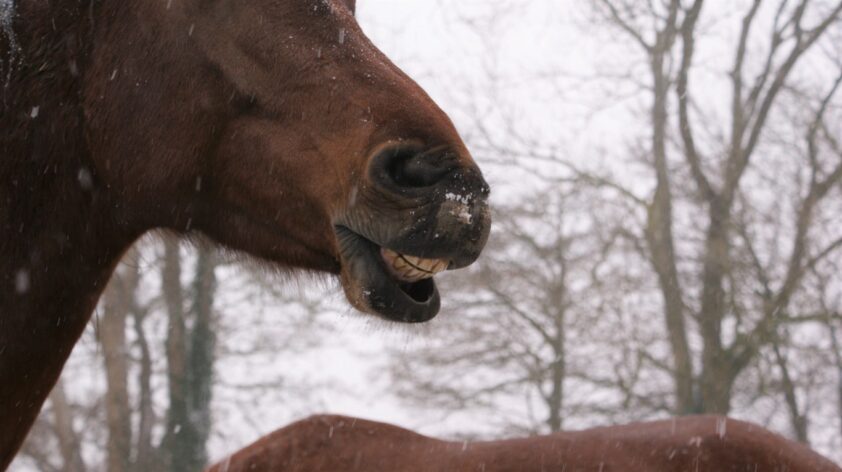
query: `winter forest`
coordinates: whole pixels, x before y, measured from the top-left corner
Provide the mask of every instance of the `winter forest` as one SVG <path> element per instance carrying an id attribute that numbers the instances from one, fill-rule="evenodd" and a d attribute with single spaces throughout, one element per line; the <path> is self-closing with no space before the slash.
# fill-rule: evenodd
<path id="1" fill-rule="evenodd" d="M 164 233 L 148 234 L 124 257 L 11 471 L 194 471 L 293 421 L 315 413 L 332 412 L 394 423 L 426 434 L 459 439 L 510 437 L 701 413 L 720 413 L 758 423 L 842 462 L 842 3 L 838 0 L 488 0 L 461 2 L 418 0 L 358 0 L 357 17 L 367 35 L 450 115 L 492 188 L 493 227 L 489 242 L 477 264 L 438 276 L 443 312 L 424 325 L 396 325 L 351 310 L 332 277 L 282 274 L 242 255 L 214 249 L 200 239 L 182 242 Z"/>

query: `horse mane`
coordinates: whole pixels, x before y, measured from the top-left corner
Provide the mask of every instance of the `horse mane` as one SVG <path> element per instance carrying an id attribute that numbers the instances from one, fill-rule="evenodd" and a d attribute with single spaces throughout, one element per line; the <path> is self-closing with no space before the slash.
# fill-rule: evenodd
<path id="1" fill-rule="evenodd" d="M 18 58 L 20 49 L 13 26 L 15 11 L 15 7 L 14 0 L 0 0 L 0 100 L 0 106 L 5 111 L 11 76 L 15 63 Z"/>
<path id="2" fill-rule="evenodd" d="M 0 0 L 0 33 L 6 36 L 10 44 L 15 44 L 14 32 L 12 29 L 12 22 L 15 11 L 15 4 L 14 0 Z"/>
<path id="3" fill-rule="evenodd" d="M 78 98 L 78 88 L 74 88 L 85 68 L 92 44 L 90 40 L 94 24 L 96 2 L 92 0 L 66 0 L 17 4 L 14 0 L 0 0 L 0 82 L 3 92 L 3 99 L 0 105 L 4 112 L 3 121 L 10 119 L 22 121 L 22 117 L 13 113 L 36 98 L 46 102 L 65 102 L 71 98 Z"/>
<path id="4" fill-rule="evenodd" d="M 0 155 L 5 160 L 0 168 L 0 227 L 5 231 L 13 230 L 23 238 L 27 237 L 28 227 L 44 227 L 47 221 L 38 221 L 45 209 L 70 208 L 69 202 L 57 201 L 57 196 L 79 195 L 77 179 L 90 181 L 91 175 L 79 175 L 86 172 L 87 146 L 84 134 L 81 83 L 90 50 L 94 0 L 16 3 L 12 0 L 0 0 L 0 131 Z M 67 191 L 72 184 L 76 191 Z"/>

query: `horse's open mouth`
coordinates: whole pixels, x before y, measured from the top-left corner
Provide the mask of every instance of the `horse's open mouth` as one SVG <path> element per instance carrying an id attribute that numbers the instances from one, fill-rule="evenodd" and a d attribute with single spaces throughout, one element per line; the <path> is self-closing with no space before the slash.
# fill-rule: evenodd
<path id="1" fill-rule="evenodd" d="M 336 226 L 336 232 L 340 249 L 342 284 L 349 301 L 360 310 L 373 313 L 394 321 L 415 323 L 429 320 L 437 314 L 440 306 L 440 298 L 433 276 L 449 267 L 449 262 L 442 259 L 426 259 L 396 252 L 388 248 L 384 248 L 343 226 Z"/>

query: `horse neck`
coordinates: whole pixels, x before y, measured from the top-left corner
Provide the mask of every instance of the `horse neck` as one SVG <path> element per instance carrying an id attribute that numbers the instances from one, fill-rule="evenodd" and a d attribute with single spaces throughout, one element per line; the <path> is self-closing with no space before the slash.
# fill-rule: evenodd
<path id="1" fill-rule="evenodd" d="M 91 228 L 80 230 L 57 224 L 19 232 L 0 231 L 3 242 L 0 252 L 0 418 L 0 470 L 4 470 L 18 449 L 60 374 L 63 366 L 83 331 L 101 293 L 121 253 L 122 247 Z M 89 212 L 79 212 L 82 218 L 90 216 Z M 46 218 L 56 215 L 45 210 Z M 53 197 L 53 203 L 58 204 L 58 197 Z M 38 226 L 41 221 L 33 221 L 33 226 Z"/>
<path id="2" fill-rule="evenodd" d="M 82 164 L 84 147 L 70 135 L 65 141 L 52 136 L 49 141 L 3 142 L 3 158 L 31 155 L 32 148 L 47 147 L 46 153 L 57 153 L 65 146 L 67 163 L 43 165 L 30 163 L 0 177 L 0 312 L 0 418 L 0 471 L 4 469 L 16 451 L 61 372 L 62 367 L 83 330 L 110 275 L 123 252 L 137 236 L 125 230 L 110 216 L 113 208 L 105 191 L 96 187 L 95 179 Z M 4 172 L 11 166 L 6 162 L 0 164 Z M 10 129 L 0 125 L 0 130 Z"/>
<path id="3" fill-rule="evenodd" d="M 22 19 L 16 24 L 15 55 L 9 76 L 0 77 L 4 93 L 0 105 L 0 234 L 0 418 L 0 470 L 4 470 L 14 455 L 59 375 L 63 365 L 83 330 L 101 292 L 120 256 L 136 235 L 121 229 L 113 217 L 114 209 L 108 190 L 99 186 L 88 156 L 79 86 L 84 74 L 84 42 L 76 30 L 57 28 L 57 33 L 34 20 Z M 0 33 L 0 52 L 9 51 L 9 38 Z M 44 2 L 22 2 L 19 16 L 32 5 Z"/>

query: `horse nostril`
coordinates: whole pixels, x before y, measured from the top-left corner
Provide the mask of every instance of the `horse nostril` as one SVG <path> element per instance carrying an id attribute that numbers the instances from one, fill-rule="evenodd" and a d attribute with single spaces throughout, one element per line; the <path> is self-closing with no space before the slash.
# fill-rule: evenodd
<path id="1" fill-rule="evenodd" d="M 413 188 L 434 186 L 457 167 L 456 156 L 441 149 L 435 149 L 424 151 L 414 146 L 393 146 L 380 151 L 374 158 L 373 166 L 375 178 L 397 187 L 404 188 Z"/>

